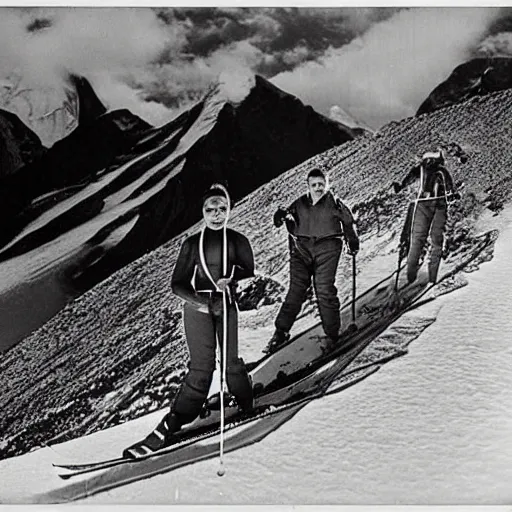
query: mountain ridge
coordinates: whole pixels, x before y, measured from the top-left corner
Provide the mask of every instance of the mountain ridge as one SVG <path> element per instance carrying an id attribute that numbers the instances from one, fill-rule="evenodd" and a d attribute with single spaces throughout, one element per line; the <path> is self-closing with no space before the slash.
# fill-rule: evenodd
<path id="1" fill-rule="evenodd" d="M 480 96 L 507 89 L 512 88 L 512 57 L 495 57 L 493 58 L 475 58 L 456 67 L 445 81 L 441 82 L 429 95 L 417 110 L 417 116 L 429 112 L 468 100 L 473 97 Z"/>

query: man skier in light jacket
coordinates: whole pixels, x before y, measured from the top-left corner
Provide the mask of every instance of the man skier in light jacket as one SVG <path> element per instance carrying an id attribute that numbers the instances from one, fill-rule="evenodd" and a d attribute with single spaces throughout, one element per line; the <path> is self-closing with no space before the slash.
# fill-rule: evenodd
<path id="1" fill-rule="evenodd" d="M 340 305 L 335 284 L 336 273 L 343 245 L 342 237 L 346 239 L 350 254 L 356 254 L 359 249 L 359 241 L 353 216 L 349 208 L 328 190 L 328 180 L 320 169 L 315 168 L 309 172 L 307 177 L 308 193 L 301 196 L 287 208 L 279 208 L 274 215 L 274 225 L 279 228 L 285 221 L 289 231 L 290 253 L 290 287 L 275 322 L 276 329 L 265 351 L 270 354 L 288 342 L 290 336 L 289 332 L 302 306 L 312 279 L 318 303 L 323 328 L 332 346 L 338 341 L 340 328 Z"/>

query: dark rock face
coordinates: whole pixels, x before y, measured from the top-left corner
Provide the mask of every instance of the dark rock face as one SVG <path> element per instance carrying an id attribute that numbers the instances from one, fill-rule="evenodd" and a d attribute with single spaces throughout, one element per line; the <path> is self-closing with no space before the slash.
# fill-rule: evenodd
<path id="1" fill-rule="evenodd" d="M 150 128 L 150 125 L 125 110 L 111 112 L 100 117 L 96 121 L 80 125 L 69 135 L 56 143 L 39 158 L 25 165 L 15 173 L 0 179 L 0 244 L 4 244 L 19 232 L 38 211 L 26 211 L 33 199 L 48 193 L 94 180 L 96 173 L 111 164 L 116 156 L 128 150 L 144 131 Z M 129 130 L 119 128 L 120 119 L 125 125 L 127 116 L 132 119 L 132 126 Z"/>
<path id="2" fill-rule="evenodd" d="M 45 153 L 46 149 L 42 144 L 38 136 L 23 123 L 16 115 L 4 110 L 0 110 L 0 179 L 12 175 L 23 166 L 39 158 Z"/>
<path id="3" fill-rule="evenodd" d="M 434 89 L 417 111 L 417 115 L 429 112 L 465 101 L 476 96 L 480 96 L 494 92 L 512 88 L 512 58 L 502 57 L 498 58 L 477 58 L 458 66 L 447 79 Z"/>
<path id="4" fill-rule="evenodd" d="M 266 276 L 259 275 L 250 280 L 249 284 L 242 290 L 237 295 L 239 310 L 242 311 L 259 309 L 257 307 L 273 304 L 280 301 L 283 294 L 286 290 L 281 284 Z"/>
<path id="5" fill-rule="evenodd" d="M 86 78 L 72 74 L 69 77 L 69 81 L 74 88 L 78 97 L 79 112 L 78 113 L 78 125 L 82 126 L 91 122 L 107 112 L 107 109 L 99 99 L 89 82 Z"/>

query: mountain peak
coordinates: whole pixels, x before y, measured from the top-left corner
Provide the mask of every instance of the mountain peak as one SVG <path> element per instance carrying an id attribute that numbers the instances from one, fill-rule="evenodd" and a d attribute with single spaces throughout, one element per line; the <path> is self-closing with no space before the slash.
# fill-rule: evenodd
<path id="1" fill-rule="evenodd" d="M 107 109 L 98 97 L 90 83 L 85 77 L 70 73 L 67 78 L 67 81 L 73 89 L 73 91 L 66 91 L 69 101 L 71 101 L 73 96 L 76 94 L 78 126 L 92 122 L 105 113 Z"/>
<path id="2" fill-rule="evenodd" d="M 255 75 L 250 73 L 228 72 L 222 72 L 219 76 L 218 80 L 210 85 L 204 97 L 204 101 L 216 103 L 229 103 L 235 106 L 239 105 L 250 93 L 256 84 L 256 79 Z"/>
<path id="3" fill-rule="evenodd" d="M 447 79 L 438 85 L 428 96 L 418 109 L 417 115 L 423 114 L 469 100 L 470 98 L 512 88 L 512 57 L 497 57 L 495 58 L 475 58 L 456 67 Z"/>

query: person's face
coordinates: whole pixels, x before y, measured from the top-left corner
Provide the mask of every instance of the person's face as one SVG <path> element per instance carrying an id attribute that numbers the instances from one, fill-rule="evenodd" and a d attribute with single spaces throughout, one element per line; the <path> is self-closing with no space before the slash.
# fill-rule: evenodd
<path id="1" fill-rule="evenodd" d="M 312 177 L 308 179 L 308 186 L 310 194 L 314 202 L 318 201 L 322 197 L 326 191 L 326 180 L 321 177 Z"/>
<path id="2" fill-rule="evenodd" d="M 203 205 L 203 217 L 208 228 L 215 230 L 222 229 L 227 219 L 228 211 L 228 206 L 227 199 L 222 196 L 215 196 L 207 199 Z"/>

